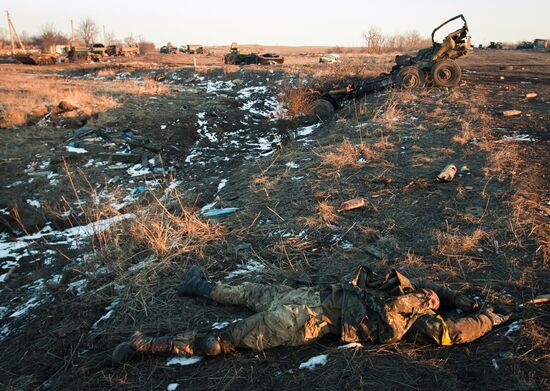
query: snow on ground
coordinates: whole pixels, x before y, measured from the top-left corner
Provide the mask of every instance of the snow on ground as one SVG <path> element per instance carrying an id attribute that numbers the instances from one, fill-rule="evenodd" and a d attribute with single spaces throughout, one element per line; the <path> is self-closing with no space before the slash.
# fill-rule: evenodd
<path id="1" fill-rule="evenodd" d="M 68 152 L 70 152 L 80 154 L 85 154 L 89 152 L 86 149 L 74 147 L 69 145 L 68 145 L 65 147 Z"/>
<path id="2" fill-rule="evenodd" d="M 328 360 L 328 355 L 324 354 L 322 355 L 316 356 L 311 358 L 307 361 L 303 363 L 300 364 L 299 369 L 306 369 L 313 370 L 318 366 L 323 366 L 327 364 Z"/>
<path id="3" fill-rule="evenodd" d="M 108 306 L 107 306 L 105 310 L 108 311 L 103 315 L 92 325 L 91 330 L 92 331 L 96 330 L 100 324 L 111 317 L 114 312 L 115 308 L 121 303 L 120 299 L 116 299 Z"/>
<path id="4" fill-rule="evenodd" d="M 254 273 L 258 273 L 264 270 L 265 266 L 261 263 L 259 261 L 251 260 L 248 263 L 241 265 L 235 270 L 229 273 L 225 278 L 228 279 L 245 274 Z"/>
<path id="5" fill-rule="evenodd" d="M 167 386 L 167 391 L 174 391 L 178 388 L 179 384 L 177 383 L 172 383 Z"/>
<path id="6" fill-rule="evenodd" d="M 175 365 L 179 365 L 183 366 L 192 365 L 201 361 L 203 357 L 197 356 L 193 356 L 189 357 L 172 357 L 167 360 L 166 365 L 169 366 Z"/>
<path id="7" fill-rule="evenodd" d="M 201 111 L 196 113 L 198 138 L 186 157 L 185 164 L 219 169 L 220 162 L 229 162 L 233 160 L 242 160 L 242 155 L 247 160 L 253 160 L 273 154 L 282 144 L 281 130 L 276 127 L 264 126 L 268 124 L 274 124 L 273 120 L 278 119 L 284 110 L 279 101 L 275 87 L 269 83 L 269 77 L 259 76 L 255 79 L 242 82 L 206 81 L 205 76 L 195 76 L 199 82 L 198 87 L 209 93 L 216 94 L 221 91 L 234 96 L 239 103 L 242 116 L 239 120 L 241 129 L 228 128 L 227 123 L 214 112 Z M 294 137 L 301 138 L 312 134 L 320 125 L 316 125 L 300 128 L 295 132 Z M 228 119 L 231 127 L 239 126 Z M 303 139 L 305 144 L 312 141 Z"/>
<path id="8" fill-rule="evenodd" d="M 352 342 L 344 345 L 339 346 L 338 349 L 356 349 L 361 348 L 364 346 L 360 343 L 356 342 Z"/>
<path id="9" fill-rule="evenodd" d="M 36 208 L 40 208 L 41 207 L 41 203 L 39 201 L 35 200 L 28 199 L 26 200 L 27 204 L 28 204 Z"/>
<path id="10" fill-rule="evenodd" d="M 31 234 L 22 236 L 11 242 L 4 235 L 0 241 L 0 268 L 7 271 L 0 276 L 0 283 L 5 283 L 13 269 L 20 267 L 20 262 L 36 263 L 41 261 L 45 267 L 52 264 L 52 254 L 56 256 L 56 251 L 51 249 L 59 246 L 77 249 L 93 235 L 103 231 L 115 224 L 124 220 L 134 218 L 133 214 L 124 214 L 84 225 L 57 231 L 46 225 L 41 231 Z M 46 288 L 46 281 L 42 277 L 31 283 L 18 287 L 17 300 L 12 300 L 3 307 L 3 318 L 9 313 L 8 320 L 0 329 L 0 341 L 15 331 L 23 328 L 32 318 L 32 310 L 45 305 L 53 300 L 51 295 Z M 66 292 L 78 295 L 84 294 L 87 288 L 88 282 L 87 278 L 81 278 L 68 284 Z M 114 302 L 106 308 L 107 313 L 94 324 L 93 328 L 111 316 L 118 302 Z M 59 273 L 49 278 L 48 283 L 56 285 L 60 283 L 62 277 Z M 90 258 L 86 253 L 81 257 L 74 258 L 68 266 L 82 263 L 84 258 Z M 50 248 L 38 251 L 41 247 L 46 245 Z M 0 291 L 4 287 L 0 285 Z"/>
<path id="11" fill-rule="evenodd" d="M 130 167 L 127 171 L 128 175 L 132 177 L 142 176 L 147 175 L 152 173 L 148 167 L 144 167 L 140 164 L 135 164 L 134 166 Z"/>

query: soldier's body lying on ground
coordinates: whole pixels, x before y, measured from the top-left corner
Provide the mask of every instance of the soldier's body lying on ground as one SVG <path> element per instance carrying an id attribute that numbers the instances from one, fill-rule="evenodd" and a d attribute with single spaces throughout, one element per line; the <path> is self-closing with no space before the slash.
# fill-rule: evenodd
<path id="1" fill-rule="evenodd" d="M 240 348 L 248 348 L 258 351 L 279 346 L 294 346 L 307 344 L 330 334 L 337 335 L 345 342 L 393 343 L 403 339 L 446 345 L 452 345 L 474 341 L 508 319 L 509 315 L 498 314 L 491 306 L 480 310 L 478 303 L 465 296 L 430 281 L 419 279 L 409 279 L 394 269 L 383 278 L 377 278 L 368 268 L 360 267 L 352 278 L 331 286 L 294 288 L 282 285 L 274 286 L 247 282 L 234 286 L 208 282 L 198 267 L 192 267 L 177 288 L 179 295 L 204 297 L 226 305 L 243 305 L 256 313 L 252 316 L 234 323 L 223 331 L 202 333 L 192 330 L 171 336 L 151 337 L 136 332 L 129 341 L 119 344 L 112 354 L 113 365 L 120 365 L 139 353 L 161 353 L 190 356 L 195 355 L 213 356 L 232 352 Z"/>

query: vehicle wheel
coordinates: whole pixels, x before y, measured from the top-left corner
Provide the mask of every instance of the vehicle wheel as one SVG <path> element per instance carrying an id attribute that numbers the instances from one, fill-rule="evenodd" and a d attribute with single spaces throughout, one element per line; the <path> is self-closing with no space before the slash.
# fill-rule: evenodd
<path id="1" fill-rule="evenodd" d="M 455 62 L 447 59 L 436 63 L 431 70 L 431 75 L 434 86 L 445 87 L 456 87 L 459 83 L 461 79 L 461 69 L 459 65 Z"/>
<path id="2" fill-rule="evenodd" d="M 325 99 L 319 99 L 313 103 L 311 111 L 314 116 L 322 121 L 326 121 L 331 119 L 335 113 L 335 109 L 332 103 Z"/>
<path id="3" fill-rule="evenodd" d="M 395 82 L 398 87 L 407 90 L 417 89 L 423 87 L 425 82 L 425 77 L 424 72 L 415 66 L 408 66 L 401 69 L 397 74 Z"/>

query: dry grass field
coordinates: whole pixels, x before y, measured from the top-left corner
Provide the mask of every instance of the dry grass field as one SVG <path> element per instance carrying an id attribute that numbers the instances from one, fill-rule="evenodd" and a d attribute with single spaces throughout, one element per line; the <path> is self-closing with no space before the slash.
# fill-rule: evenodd
<path id="1" fill-rule="evenodd" d="M 550 293 L 550 234 L 549 128 L 550 53 L 512 50 L 477 51 L 460 60 L 464 83 L 452 90 L 430 88 L 416 92 L 384 91 L 347 104 L 331 122 L 313 124 L 298 115 L 305 107 L 303 91 L 310 86 L 336 84 L 347 78 L 373 76 L 392 68 L 393 55 L 369 56 L 357 50 L 342 54 L 342 63 L 319 65 L 318 56 L 333 49 L 264 47 L 263 51 L 285 55 L 285 65 L 240 67 L 223 65 L 221 57 L 227 48 L 212 48 L 210 55 L 197 56 L 196 69 L 191 55 L 154 55 L 111 63 L 44 66 L 0 65 L 0 126 L 2 131 L 0 193 L 0 386 L 10 390 L 50 390 L 163 389 L 175 382 L 183 389 L 345 389 L 536 390 L 549 388 L 549 304 L 522 305 L 538 295 Z M 404 343 L 341 349 L 342 342 L 330 338 L 297 348 L 279 348 L 259 353 L 244 350 L 224 357 L 206 358 L 190 366 L 168 366 L 166 356 L 145 356 L 117 369 L 109 366 L 110 351 L 137 330 L 160 336 L 195 328 L 206 329 L 250 315 L 245 309 L 219 306 L 201 298 L 180 298 L 174 289 L 190 265 L 200 265 L 212 281 L 282 283 L 296 287 L 336 283 L 360 264 L 381 271 L 394 267 L 408 275 L 430 278 L 486 303 L 499 303 L 514 312 L 511 321 L 471 344 L 448 347 Z M 321 353 L 329 356 L 327 365 L 315 370 L 299 369 L 300 364 Z M 436 175 L 448 164 L 455 164 L 459 170 L 453 182 L 437 182 Z M 366 199 L 365 208 L 339 212 L 342 202 L 358 197 Z M 213 208 L 238 208 L 233 214 L 207 218 L 204 212 Z M 504 110 L 521 110 L 520 116 L 503 116 Z M 513 64 L 513 71 L 499 70 Z"/>

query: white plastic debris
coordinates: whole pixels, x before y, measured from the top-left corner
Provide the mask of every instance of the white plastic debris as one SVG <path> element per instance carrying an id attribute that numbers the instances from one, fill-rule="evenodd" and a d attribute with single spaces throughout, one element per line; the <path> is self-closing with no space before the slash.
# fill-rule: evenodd
<path id="1" fill-rule="evenodd" d="M 453 180 L 457 171 L 457 167 L 453 164 L 449 164 L 438 174 L 437 179 L 441 181 L 449 182 Z"/>
<path id="2" fill-rule="evenodd" d="M 194 356 L 190 356 L 192 357 L 173 357 L 168 359 L 166 363 L 167 366 L 175 365 L 179 365 L 183 366 L 192 365 L 201 361 L 202 357 Z"/>
<path id="3" fill-rule="evenodd" d="M 306 369 L 313 370 L 318 366 L 323 366 L 327 364 L 328 360 L 328 355 L 324 354 L 322 355 L 316 356 L 311 358 L 307 361 L 303 363 L 300 364 L 299 369 Z"/>
<path id="4" fill-rule="evenodd" d="M 507 337 L 511 334 L 515 332 L 521 330 L 519 329 L 523 328 L 523 324 L 520 320 L 514 322 L 509 325 L 507 330 L 504 334 L 503 337 Z"/>

